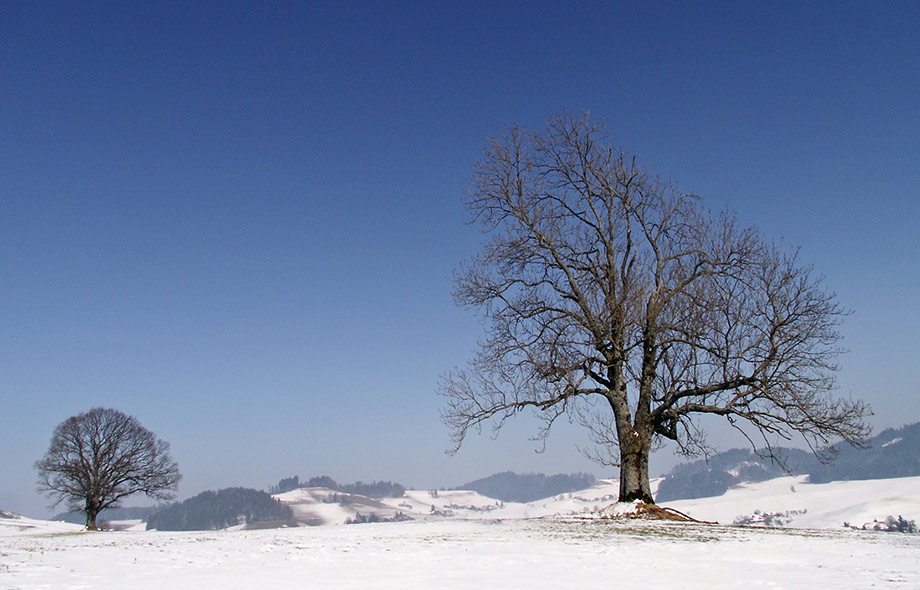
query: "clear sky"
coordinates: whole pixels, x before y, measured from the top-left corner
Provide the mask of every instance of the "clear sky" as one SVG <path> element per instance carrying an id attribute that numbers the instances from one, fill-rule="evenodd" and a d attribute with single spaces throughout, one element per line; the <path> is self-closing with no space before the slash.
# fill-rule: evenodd
<path id="1" fill-rule="evenodd" d="M 533 127 L 562 110 L 590 110 L 620 146 L 716 208 L 733 207 L 742 220 L 797 247 L 854 314 L 846 321 L 841 393 L 870 401 L 876 429 L 918 421 L 920 243 L 920 2 L 641 2 L 200 3 L 2 3 L 0 23 L 0 509 L 46 515 L 32 464 L 44 454 L 55 424 L 98 405 L 131 413 L 170 445 L 184 475 L 180 496 L 233 485 L 263 488 L 288 475 L 329 475 L 340 481 L 388 479 L 419 488 L 455 485 L 502 470 L 609 474 L 576 452 L 584 433 L 563 424 L 544 454 L 534 454 L 536 422 L 522 416 L 497 439 L 474 437 L 457 456 L 447 457 L 448 433 L 438 418 L 437 376 L 468 359 L 482 330 L 475 315 L 452 304 L 450 274 L 483 240 L 460 203 L 487 137 L 511 122 Z M 719 447 L 742 446 L 745 441 L 725 438 Z M 666 450 L 652 466 L 674 462 Z"/>

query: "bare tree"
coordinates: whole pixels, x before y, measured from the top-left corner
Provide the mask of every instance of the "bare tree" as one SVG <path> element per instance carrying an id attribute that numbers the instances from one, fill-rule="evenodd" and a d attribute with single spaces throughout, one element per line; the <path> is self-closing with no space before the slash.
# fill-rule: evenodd
<path id="1" fill-rule="evenodd" d="M 95 408 L 87 412 L 69 418 L 55 428 L 48 451 L 35 466 L 39 473 L 39 491 L 46 492 L 54 500 L 52 507 L 66 500 L 69 509 L 85 511 L 87 530 L 97 530 L 96 517 L 105 508 L 116 507 L 121 499 L 137 493 L 143 493 L 158 500 L 170 500 L 181 477 L 177 465 L 170 456 L 168 443 L 158 439 L 134 418 L 113 409 Z"/>
<path id="2" fill-rule="evenodd" d="M 809 266 L 802 265 L 795 254 L 764 240 L 754 228 L 740 227 L 732 213 L 711 214 L 696 196 L 679 193 L 675 186 L 638 165 L 636 159 L 618 150 L 590 117 L 564 115 L 550 120 L 546 131 L 527 131 L 514 126 L 490 142 L 474 173 L 474 184 L 466 206 L 492 238 L 472 261 L 456 272 L 455 300 L 482 311 L 489 321 L 486 336 L 468 366 L 443 375 L 438 392 L 447 399 L 441 418 L 451 428 L 455 453 L 469 432 L 490 421 L 497 431 L 511 415 L 531 407 L 546 421 L 539 434 L 544 438 L 555 420 L 564 414 L 586 426 L 601 450 L 594 458 L 620 467 L 620 501 L 652 501 L 648 470 L 649 453 L 664 439 L 674 441 L 682 452 L 693 455 L 707 450 L 697 417 L 707 414 L 722 416 L 770 455 L 777 440 L 801 435 L 815 451 L 838 437 L 857 445 L 868 433 L 869 407 L 861 401 L 833 400 L 840 320 L 846 314 Z"/>

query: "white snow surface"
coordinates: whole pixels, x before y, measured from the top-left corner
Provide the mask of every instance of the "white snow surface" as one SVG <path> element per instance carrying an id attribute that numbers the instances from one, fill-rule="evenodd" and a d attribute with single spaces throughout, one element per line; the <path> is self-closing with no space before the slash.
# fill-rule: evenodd
<path id="1" fill-rule="evenodd" d="M 630 504 L 611 505 L 616 494 L 616 481 L 602 480 L 586 490 L 526 504 L 504 503 L 467 491 L 410 491 L 402 498 L 377 501 L 355 497 L 342 504 L 332 502 L 334 492 L 320 488 L 295 490 L 278 496 L 311 524 L 339 525 L 358 512 L 383 516 L 401 512 L 413 521 L 345 526 L 307 526 L 262 530 L 229 530 L 210 532 L 157 532 L 132 529 L 90 534 L 77 525 L 15 517 L 0 517 L 0 590 L 101 588 L 168 589 L 305 587 L 364 588 L 568 588 L 597 587 L 644 588 L 662 586 L 686 589 L 707 588 L 920 588 L 920 535 L 843 529 L 843 520 L 859 526 L 894 514 L 920 521 L 920 477 L 811 485 L 799 476 L 737 486 L 720 497 L 672 502 L 667 505 L 703 520 L 731 523 L 740 516 L 769 512 L 790 513 L 785 528 L 601 519 L 596 510 L 612 514 L 628 513 Z"/>
<path id="2" fill-rule="evenodd" d="M 529 503 L 504 502 L 484 496 L 472 491 L 406 491 L 403 497 L 374 500 L 357 496 L 349 496 L 348 502 L 342 504 L 330 503 L 335 496 L 347 496 L 325 488 L 302 488 L 273 496 L 291 507 L 297 520 L 311 524 L 339 525 L 359 513 L 365 516 L 372 514 L 382 518 L 394 518 L 398 512 L 415 520 L 425 521 L 451 519 L 478 520 L 509 520 L 580 514 L 595 512 L 616 501 L 618 490 L 618 482 L 614 480 L 600 480 L 585 490 L 565 494 Z"/>
<path id="3" fill-rule="evenodd" d="M 0 588 L 16 590 L 98 588 L 162 589 L 335 588 L 339 590 L 375 588 L 547 588 L 654 588 L 711 589 L 715 588 L 860 589 L 873 587 L 920 588 L 920 535 L 851 531 L 791 530 L 635 521 L 553 519 L 482 521 L 441 520 L 326 527 L 301 527 L 254 531 L 182 532 L 136 532 L 15 534 L 0 536 Z"/>
<path id="4" fill-rule="evenodd" d="M 820 484 L 808 484 L 806 476 L 794 476 L 735 486 L 721 496 L 670 502 L 667 505 L 701 520 L 730 524 L 739 517 L 753 515 L 755 511 L 774 513 L 791 513 L 785 518 L 786 526 L 809 528 L 841 528 L 845 522 L 855 526 L 870 525 L 876 520 L 882 521 L 888 516 L 899 516 L 920 522 L 920 477 L 867 480 L 839 481 Z"/>

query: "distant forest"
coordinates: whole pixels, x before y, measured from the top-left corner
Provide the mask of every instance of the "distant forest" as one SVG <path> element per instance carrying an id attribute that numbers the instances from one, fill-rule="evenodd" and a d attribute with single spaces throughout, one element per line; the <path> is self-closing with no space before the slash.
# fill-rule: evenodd
<path id="1" fill-rule="evenodd" d="M 920 422 L 897 429 L 887 429 L 867 441 L 867 448 L 855 448 L 845 444 L 835 445 L 832 450 L 837 457 L 829 463 L 821 463 L 812 453 L 797 449 L 781 449 L 785 467 L 761 458 L 750 449 L 733 449 L 702 460 L 676 466 L 659 485 L 656 502 L 664 502 L 682 499 L 708 497 L 721 495 L 731 487 L 741 483 L 763 481 L 788 474 L 799 475 L 808 474 L 810 483 L 826 483 L 832 481 L 894 478 L 920 475 Z"/>
<path id="2" fill-rule="evenodd" d="M 397 483 L 385 481 L 366 483 L 359 481 L 352 484 L 339 484 L 329 476 L 321 476 L 313 477 L 306 481 L 301 482 L 298 476 L 294 476 L 281 479 L 277 484 L 269 487 L 269 493 L 274 494 L 281 494 L 299 488 L 323 487 L 338 492 L 359 495 L 371 498 L 395 498 L 402 497 L 405 492 L 405 487 Z"/>
<path id="3" fill-rule="evenodd" d="M 202 530 L 216 530 L 240 524 L 251 524 L 270 521 L 289 521 L 292 517 L 291 509 L 265 492 L 252 489 L 235 487 L 215 491 L 207 491 L 180 503 L 174 504 L 149 516 L 146 525 L 147 530 L 155 529 L 163 531 Z"/>
<path id="4" fill-rule="evenodd" d="M 541 473 L 520 475 L 509 471 L 496 474 L 464 484 L 455 489 L 470 490 L 475 491 L 485 496 L 507 502 L 518 502 L 525 503 L 566 493 L 582 490 L 592 485 L 595 481 L 595 476 L 586 473 L 562 474 L 547 476 Z"/>

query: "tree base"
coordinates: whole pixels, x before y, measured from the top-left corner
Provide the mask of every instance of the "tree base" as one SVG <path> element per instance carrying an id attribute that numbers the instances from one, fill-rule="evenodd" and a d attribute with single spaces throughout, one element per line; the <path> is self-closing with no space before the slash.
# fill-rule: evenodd
<path id="1" fill-rule="evenodd" d="M 647 504 L 654 505 L 654 500 L 652 496 L 640 490 L 637 490 L 632 492 L 621 494 L 617 501 L 625 503 L 637 501 Z"/>
<path id="2" fill-rule="evenodd" d="M 600 511 L 600 518 L 610 520 L 655 520 L 712 524 L 705 521 L 698 520 L 671 508 L 657 506 L 653 503 L 648 503 L 641 501 L 626 503 L 620 502 L 611 505 Z"/>

